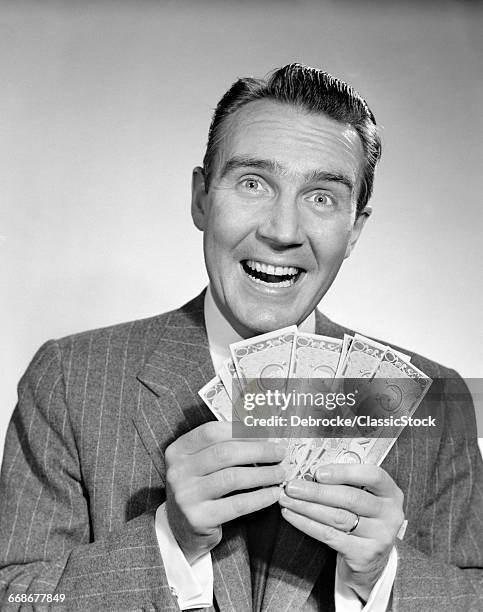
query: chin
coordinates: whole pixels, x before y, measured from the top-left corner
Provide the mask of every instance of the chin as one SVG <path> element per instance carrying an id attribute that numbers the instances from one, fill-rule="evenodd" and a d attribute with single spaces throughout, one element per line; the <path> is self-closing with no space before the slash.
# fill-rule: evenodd
<path id="1" fill-rule="evenodd" d="M 243 325 L 252 332 L 253 335 L 258 335 L 296 324 L 298 321 L 296 317 L 292 317 L 285 315 L 280 315 L 265 313 L 266 314 L 261 314 L 255 319 L 246 319 Z"/>

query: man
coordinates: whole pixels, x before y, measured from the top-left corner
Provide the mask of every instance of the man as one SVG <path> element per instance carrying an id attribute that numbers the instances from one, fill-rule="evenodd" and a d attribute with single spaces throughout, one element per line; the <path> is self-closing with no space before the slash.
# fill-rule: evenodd
<path id="1" fill-rule="evenodd" d="M 213 606 L 221 610 L 387 610 L 480 610 L 483 602 L 482 464 L 475 438 L 474 416 L 467 390 L 455 373 L 414 354 L 411 361 L 433 378 L 442 379 L 438 405 L 423 402 L 419 410 L 437 414 L 441 426 L 434 438 L 403 434 L 381 466 L 333 465 L 316 473 L 316 482 L 290 481 L 282 493 L 284 445 L 268 441 L 232 439 L 230 425 L 215 422 L 196 394 L 223 362 L 230 342 L 293 324 L 323 335 L 341 337 L 346 330 L 314 311 L 356 243 L 371 210 L 368 205 L 380 147 L 375 120 L 365 101 L 343 82 L 317 70 L 294 64 L 276 70 L 268 80 L 240 79 L 221 99 L 213 119 L 203 168 L 193 170 L 192 218 L 204 236 L 204 252 L 210 288 L 179 310 L 149 319 L 73 336 L 41 347 L 21 383 L 18 403 L 7 436 L 1 484 L 1 581 L 4 607 L 41 606 L 35 595 L 46 594 L 65 609 L 160 610 Z M 405 517 L 409 523 L 403 540 L 397 538 Z"/>

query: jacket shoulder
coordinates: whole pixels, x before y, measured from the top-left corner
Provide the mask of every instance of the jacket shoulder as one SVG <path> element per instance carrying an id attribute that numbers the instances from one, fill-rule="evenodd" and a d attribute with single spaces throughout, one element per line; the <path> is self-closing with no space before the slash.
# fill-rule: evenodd
<path id="1" fill-rule="evenodd" d="M 360 331 L 349 328 L 334 322 L 318 311 L 317 312 L 317 325 L 318 333 L 339 338 L 343 338 L 344 334 L 353 335 L 357 333 L 370 338 L 382 344 L 387 345 L 400 352 L 407 355 L 411 358 L 411 363 L 431 378 L 452 378 L 460 376 L 455 370 L 448 367 L 404 347 L 401 347 L 385 340 L 372 336 Z"/>
<path id="2" fill-rule="evenodd" d="M 63 353 L 71 351 L 74 346 L 77 353 L 85 350 L 95 355 L 98 348 L 104 354 L 106 343 L 113 348 L 120 347 L 142 345 L 144 355 L 149 355 L 155 347 L 164 329 L 169 325 L 176 326 L 180 324 L 185 324 L 187 320 L 202 318 L 204 291 L 200 295 L 180 307 L 154 316 L 84 331 L 63 337 L 55 341 Z"/>
<path id="3" fill-rule="evenodd" d="M 157 338 L 162 330 L 168 323 L 172 311 L 141 319 L 83 331 L 66 336 L 55 340 L 62 353 L 71 351 L 74 346 L 77 353 L 85 350 L 95 354 L 97 348 L 104 347 L 106 343 L 112 346 L 123 345 L 128 339 L 130 344 L 138 342 L 149 342 L 150 337 Z"/>

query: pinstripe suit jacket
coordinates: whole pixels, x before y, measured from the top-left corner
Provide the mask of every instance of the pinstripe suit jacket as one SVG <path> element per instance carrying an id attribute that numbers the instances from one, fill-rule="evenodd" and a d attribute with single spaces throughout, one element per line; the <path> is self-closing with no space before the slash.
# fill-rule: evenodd
<path id="1" fill-rule="evenodd" d="M 8 604 L 9 593 L 66 593 L 66 610 L 177 610 L 177 604 L 169 589 L 155 534 L 154 510 L 165 499 L 163 451 L 175 438 L 213 417 L 197 396 L 197 390 L 214 375 L 204 326 L 203 294 L 179 310 L 149 319 L 89 332 L 46 343 L 37 353 L 19 386 L 19 400 L 7 433 L 0 488 L 0 599 L 3 609 L 18 609 L 23 604 Z M 432 377 L 446 378 L 444 394 L 436 404 L 423 403 L 419 409 L 440 417 L 441 425 L 433 439 L 404 432 L 383 465 L 405 493 L 405 510 L 409 523 L 404 542 L 398 543 L 399 565 L 393 593 L 394 611 L 432 610 L 482 610 L 483 524 L 483 494 L 481 458 L 477 448 L 474 414 L 466 388 L 458 375 L 414 354 L 412 361 Z M 246 529 L 251 529 L 262 549 L 275 509 L 225 524 L 221 543 L 213 550 L 215 605 L 223 611 L 333 610 L 334 552 L 281 521 L 269 566 L 252 548 L 249 560 Z M 346 330 L 317 313 L 317 333 L 340 337 Z"/>

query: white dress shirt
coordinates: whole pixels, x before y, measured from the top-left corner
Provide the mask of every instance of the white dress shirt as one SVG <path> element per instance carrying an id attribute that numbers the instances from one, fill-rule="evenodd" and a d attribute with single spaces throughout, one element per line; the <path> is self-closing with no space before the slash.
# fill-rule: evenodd
<path id="1" fill-rule="evenodd" d="M 172 532 L 167 521 L 165 502 L 157 509 L 155 526 L 159 546 L 169 585 L 172 591 L 176 595 L 180 609 L 185 610 L 211 606 L 213 599 L 213 573 L 211 553 L 207 553 L 190 565 L 187 561 Z M 393 548 L 389 560 L 383 573 L 375 585 L 364 607 L 355 593 L 340 578 L 338 568 L 340 560 L 337 559 L 334 593 L 336 612 L 386 612 L 388 606 L 397 569 L 397 550 Z M 209 348 L 215 372 L 219 370 L 226 359 L 230 357 L 229 345 L 243 339 L 218 310 L 209 286 L 205 296 L 204 311 Z M 304 322 L 298 326 L 300 331 L 315 333 L 315 312 L 312 312 Z"/>

